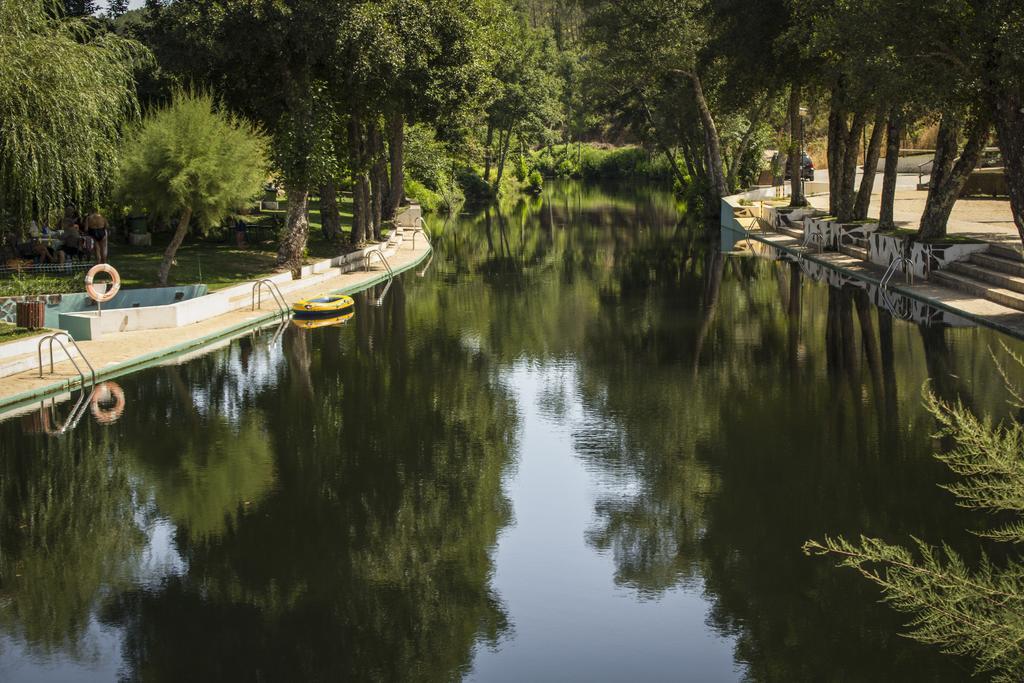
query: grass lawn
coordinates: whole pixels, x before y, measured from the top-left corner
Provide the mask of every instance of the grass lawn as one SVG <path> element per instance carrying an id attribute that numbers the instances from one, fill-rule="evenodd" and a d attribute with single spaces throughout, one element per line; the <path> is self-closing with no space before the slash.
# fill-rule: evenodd
<path id="1" fill-rule="evenodd" d="M 17 327 L 13 324 L 4 322 L 0 322 L 0 344 L 17 340 L 22 338 L 40 335 L 48 330 L 43 329 L 31 330 Z"/>
<path id="2" fill-rule="evenodd" d="M 239 249 L 234 244 L 234 231 L 229 231 L 225 236 L 186 240 L 175 256 L 177 264 L 170 271 L 169 284 L 206 284 L 213 291 L 274 272 L 278 245 L 276 231 L 267 226 L 274 220 L 281 231 L 286 219 L 286 206 L 283 202 L 280 211 L 262 211 L 261 219 L 250 230 L 249 248 Z M 156 274 L 172 234 L 165 232 L 154 236 L 153 247 L 133 247 L 121 244 L 111 245 L 110 261 L 121 274 L 124 287 L 156 287 Z M 310 201 L 310 232 L 307 253 L 309 262 L 335 257 L 344 252 L 339 246 L 323 238 L 318 200 Z M 352 217 L 351 198 L 339 197 L 343 229 L 350 229 Z"/>
<path id="3" fill-rule="evenodd" d="M 206 284 L 212 291 L 274 273 L 279 233 L 283 231 L 287 212 L 284 202 L 280 211 L 265 211 L 253 218 L 247 249 L 236 248 L 234 230 L 214 231 L 206 238 L 188 236 L 176 255 L 176 264 L 170 270 L 169 284 Z M 156 277 L 164 252 L 172 237 L 168 230 L 154 235 L 152 247 L 133 247 L 118 241 L 110 244 L 110 262 L 120 273 L 124 288 L 156 287 Z M 71 275 L 37 276 L 27 275 L 14 278 L 0 278 L 0 296 L 74 292 L 84 292 L 84 272 Z M 344 252 L 344 247 L 326 240 L 323 235 L 318 200 L 312 200 L 309 205 L 310 225 L 307 260 L 311 262 L 335 257 Z M 352 219 L 352 201 L 350 197 L 339 196 L 343 230 L 349 231 Z"/>

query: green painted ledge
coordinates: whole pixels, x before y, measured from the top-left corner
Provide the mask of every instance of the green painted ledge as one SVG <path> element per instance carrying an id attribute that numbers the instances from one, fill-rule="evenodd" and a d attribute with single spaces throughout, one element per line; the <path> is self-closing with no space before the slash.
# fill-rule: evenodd
<path id="1" fill-rule="evenodd" d="M 282 317 L 278 312 L 221 329 L 216 332 L 105 367 L 96 371 L 97 381 L 113 379 L 145 369 L 211 344 L 268 326 Z M 67 392 L 77 389 L 81 382 L 74 380 L 64 380 L 17 394 L 0 397 L 0 412 L 14 410 L 53 395 Z M 330 293 L 352 295 L 366 290 L 388 280 L 388 274 L 382 273 L 370 280 L 364 281 L 352 286 L 333 291 Z M 420 265 L 434 250 L 430 247 L 417 259 L 396 269 L 394 273 L 398 276 Z"/>

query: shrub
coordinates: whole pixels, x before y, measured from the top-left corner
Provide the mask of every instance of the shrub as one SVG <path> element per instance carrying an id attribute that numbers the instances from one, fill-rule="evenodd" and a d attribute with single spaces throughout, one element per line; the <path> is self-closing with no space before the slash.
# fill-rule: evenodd
<path id="1" fill-rule="evenodd" d="M 543 176 L 539 170 L 535 169 L 528 175 L 528 186 L 533 192 L 538 193 L 542 191 L 544 182 Z"/>
<path id="2" fill-rule="evenodd" d="M 407 178 L 405 182 L 405 190 L 407 196 L 419 202 L 423 211 L 431 213 L 438 211 L 444 202 L 441 195 L 428 188 L 418 180 L 411 178 Z"/>
<path id="3" fill-rule="evenodd" d="M 233 209 L 243 208 L 261 189 L 266 175 L 268 142 L 265 136 L 252 124 L 220 109 L 210 95 L 179 92 L 171 104 L 155 111 L 129 133 L 124 146 L 119 193 L 126 203 L 146 208 L 157 215 L 180 215 L 178 226 L 158 272 L 158 281 L 165 286 L 174 256 L 188 230 L 192 218 L 203 232 Z"/>

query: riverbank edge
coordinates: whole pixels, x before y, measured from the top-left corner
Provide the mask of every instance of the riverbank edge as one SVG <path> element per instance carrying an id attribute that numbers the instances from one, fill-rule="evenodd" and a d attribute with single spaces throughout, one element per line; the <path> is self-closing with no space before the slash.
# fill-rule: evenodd
<path id="1" fill-rule="evenodd" d="M 750 239 L 767 246 L 784 252 L 795 259 L 804 259 L 847 277 L 870 285 L 879 286 L 885 269 L 858 261 L 854 269 L 832 262 L 832 258 L 844 259 L 850 258 L 840 252 L 824 252 L 815 254 L 808 248 L 799 245 L 798 239 L 792 238 L 794 245 L 786 245 L 744 227 L 736 217 L 736 211 L 744 208 L 742 201 L 754 201 L 776 197 L 775 188 L 760 188 L 723 198 L 720 225 L 722 233 L 722 250 L 727 253 L 738 242 Z M 895 292 L 923 304 L 954 314 L 972 322 L 1018 339 L 1024 339 L 1024 315 L 1006 307 L 1007 313 L 999 316 L 976 313 L 950 302 L 964 297 L 963 292 L 928 282 L 921 285 L 892 284 L 888 286 Z M 1013 324 L 1002 321 L 1001 317 L 1018 318 Z M 922 287 L 934 291 L 932 295 L 922 293 Z M 759 225 L 763 223 L 763 218 L 755 218 Z"/>
<path id="2" fill-rule="evenodd" d="M 278 320 L 285 320 L 278 310 L 255 319 L 232 325 L 193 339 L 138 356 L 103 368 L 96 371 L 97 381 L 114 379 L 139 371 L 168 360 L 250 331 L 261 329 Z M 7 396 L 0 396 L 0 411 L 7 412 L 16 410 L 30 403 L 77 389 L 65 379 L 38 388 Z M 367 279 L 331 292 L 333 294 L 351 295 L 359 293 L 388 280 L 390 275 L 386 272 L 367 273 Z M 433 253 L 432 245 L 416 258 L 394 269 L 394 275 L 399 276 L 417 267 Z"/>

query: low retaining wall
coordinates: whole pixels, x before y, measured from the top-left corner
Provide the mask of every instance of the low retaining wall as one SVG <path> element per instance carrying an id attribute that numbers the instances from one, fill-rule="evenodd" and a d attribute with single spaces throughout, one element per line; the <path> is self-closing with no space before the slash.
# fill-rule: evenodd
<path id="1" fill-rule="evenodd" d="M 914 276 L 918 278 L 927 278 L 932 272 L 940 270 L 955 262 L 969 259 L 972 254 L 986 251 L 989 246 L 985 243 L 926 243 L 911 241 L 910 236 L 876 232 L 871 235 L 870 262 L 886 268 L 896 259 L 905 255 L 910 259 Z"/>
<path id="2" fill-rule="evenodd" d="M 96 311 L 61 313 L 57 326 L 71 333 L 76 340 L 92 340 L 107 334 L 127 331 L 150 330 L 182 327 L 252 305 L 253 282 L 248 282 L 209 294 L 167 305 L 123 309 L 103 309 L 102 313 Z M 383 245 L 376 245 L 332 259 L 305 266 L 300 270 L 298 279 L 290 272 L 282 272 L 266 278 L 278 286 L 283 294 L 313 286 L 322 281 L 326 282 L 344 273 L 355 271 L 362 267 L 369 252 L 382 250 L 386 257 L 394 255 L 405 239 L 401 230 L 396 230 L 393 238 Z M 275 306 L 272 295 L 264 289 L 262 296 L 263 305 Z"/>
<path id="3" fill-rule="evenodd" d="M 858 246 L 862 244 L 869 245 L 871 235 L 878 230 L 879 225 L 875 223 L 842 223 L 833 219 L 817 218 L 808 217 L 804 222 L 805 236 L 805 243 L 821 243 L 827 249 L 838 250 L 844 246 Z M 814 235 L 821 235 L 817 240 Z"/>
<path id="4" fill-rule="evenodd" d="M 40 340 L 52 333 L 48 331 L 35 336 L 21 339 L 0 345 L 0 377 L 6 376 L 38 368 L 38 354 Z M 70 358 L 77 358 L 78 354 L 73 345 L 69 344 L 65 341 L 67 354 L 59 344 L 53 344 L 53 357 L 54 363 L 64 362 Z M 43 349 L 44 364 L 48 365 L 50 356 L 48 346 L 44 344 Z"/>

